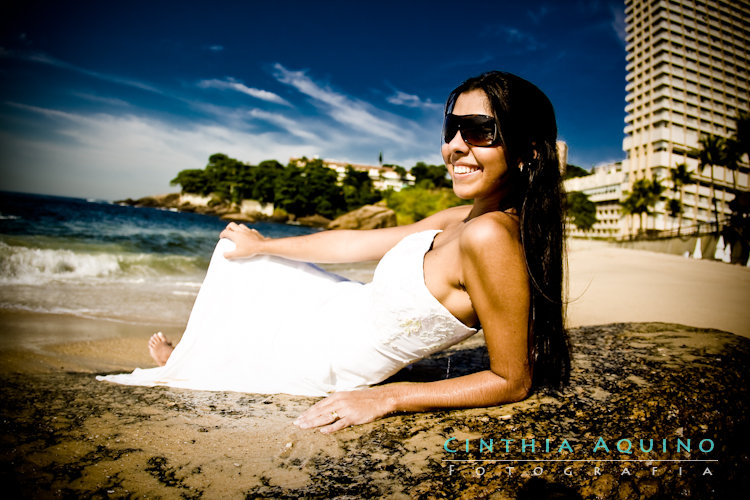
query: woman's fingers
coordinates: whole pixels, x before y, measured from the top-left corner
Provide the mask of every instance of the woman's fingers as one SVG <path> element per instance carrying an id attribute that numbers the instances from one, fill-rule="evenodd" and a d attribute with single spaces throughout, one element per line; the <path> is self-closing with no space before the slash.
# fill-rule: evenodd
<path id="1" fill-rule="evenodd" d="M 347 427 L 351 425 L 347 420 L 343 419 L 338 419 L 331 424 L 321 428 L 320 431 L 322 433 L 332 433 Z"/>
<path id="2" fill-rule="evenodd" d="M 321 432 L 326 433 L 334 432 L 349 426 L 367 423 L 388 414 L 383 405 L 383 401 L 376 397 L 376 392 L 370 389 L 355 391 L 338 392 L 315 404 L 302 414 L 294 423 L 296 425 L 303 429 L 319 427 Z"/>
<path id="3" fill-rule="evenodd" d="M 246 225 L 230 222 L 220 234 L 220 238 L 225 238 L 231 240 L 236 244 L 235 249 L 224 253 L 224 258 L 231 259 L 250 257 L 257 253 L 256 243 L 265 239 L 257 230 L 249 228 Z"/>

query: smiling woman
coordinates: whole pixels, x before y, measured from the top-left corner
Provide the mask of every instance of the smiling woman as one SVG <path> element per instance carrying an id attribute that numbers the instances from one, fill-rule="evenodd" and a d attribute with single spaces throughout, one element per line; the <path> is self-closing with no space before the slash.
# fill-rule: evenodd
<path id="1" fill-rule="evenodd" d="M 447 101 L 442 151 L 457 196 L 474 201 L 472 205 L 451 208 L 407 226 L 363 231 L 331 231 L 296 237 L 270 239 L 243 225 L 231 223 L 223 230 L 182 340 L 176 347 L 160 333 L 148 341 L 152 356 L 160 367 L 102 378 L 109 381 L 137 385 L 164 385 L 197 389 L 328 396 L 296 419 L 297 426 L 330 432 L 398 412 L 496 405 L 525 398 L 534 388 L 542 385 L 559 386 L 568 379 L 569 356 L 562 314 L 562 274 L 563 240 L 560 178 L 554 112 L 546 96 L 529 82 L 508 73 L 492 72 L 468 80 L 451 93 Z M 464 339 L 482 328 L 490 360 L 490 369 L 464 376 L 431 382 L 377 385 L 407 365 Z M 326 272 L 308 262 L 326 263 L 363 261 L 380 259 L 372 283 L 360 284 Z M 296 314 L 287 313 L 292 303 Z"/>

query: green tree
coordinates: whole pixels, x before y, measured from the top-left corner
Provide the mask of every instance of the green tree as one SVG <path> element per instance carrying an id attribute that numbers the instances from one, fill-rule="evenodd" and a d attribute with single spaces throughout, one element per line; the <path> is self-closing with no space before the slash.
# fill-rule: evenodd
<path id="1" fill-rule="evenodd" d="M 448 171 L 444 165 L 428 165 L 423 162 L 419 162 L 409 170 L 415 178 L 415 185 L 426 189 L 448 187 L 452 186 L 451 180 L 448 176 Z"/>
<path id="2" fill-rule="evenodd" d="M 667 208 L 669 213 L 672 218 L 676 218 L 679 217 L 678 228 L 678 236 L 680 233 L 680 229 L 681 215 L 683 211 L 682 207 L 682 203 L 677 199 L 672 198 L 668 200 Z"/>
<path id="3" fill-rule="evenodd" d="M 693 183 L 693 178 L 691 173 L 687 169 L 687 165 L 684 163 L 680 163 L 674 168 L 670 170 L 670 175 L 672 182 L 674 191 L 679 192 L 679 200 L 675 200 L 679 205 L 679 210 L 676 211 L 672 210 L 672 202 L 670 202 L 670 213 L 676 213 L 678 218 L 678 234 L 679 236 L 681 231 L 682 215 L 683 211 L 682 208 L 683 204 L 684 186 L 688 185 Z"/>
<path id="4" fill-rule="evenodd" d="M 659 200 L 664 189 L 662 185 L 656 178 L 650 179 L 643 178 L 635 181 L 627 197 L 623 200 L 621 204 L 623 211 L 626 215 L 640 216 L 640 221 L 639 234 L 645 229 L 644 216 L 652 213 L 651 209 Z"/>
<path id="5" fill-rule="evenodd" d="M 399 191 L 389 190 L 384 193 L 387 206 L 396 212 L 398 224 L 402 225 L 413 223 L 437 212 L 455 206 L 470 203 L 457 197 L 451 188 L 439 188 L 427 189 L 420 187 L 408 187 Z"/>
<path id="6" fill-rule="evenodd" d="M 697 151 L 700 167 L 703 170 L 710 167 L 710 189 L 716 224 L 716 228 L 717 234 L 720 230 L 720 224 L 718 207 L 715 192 L 715 187 L 714 166 L 722 165 L 723 147 L 723 138 L 712 134 L 702 136 L 699 140 L 699 147 Z"/>
<path id="7" fill-rule="evenodd" d="M 197 194 L 203 196 L 210 194 L 212 188 L 206 175 L 204 169 L 187 169 L 179 172 L 175 178 L 170 181 L 170 185 L 181 185 L 181 193 L 188 193 Z"/>
<path id="8" fill-rule="evenodd" d="M 208 163 L 205 168 L 205 173 L 215 198 L 221 201 L 237 203 L 242 200 L 241 193 L 241 180 L 249 166 L 241 162 L 222 153 L 217 153 L 210 156 Z"/>
<path id="9" fill-rule="evenodd" d="M 276 206 L 294 214 L 299 217 L 315 214 L 319 214 L 329 218 L 333 218 L 345 210 L 345 203 L 342 189 L 337 182 L 337 173 L 324 165 L 321 159 L 308 160 L 304 158 L 300 161 L 304 166 L 300 167 L 295 163 L 291 163 L 284 168 L 276 179 L 275 190 Z"/>
<path id="10" fill-rule="evenodd" d="M 741 158 L 743 154 L 742 147 L 736 137 L 729 137 L 731 138 L 724 139 L 721 154 L 721 164 L 727 169 L 731 170 L 733 175 L 733 192 L 736 197 L 737 191 L 737 177 L 740 166 L 739 166 Z"/>
<path id="11" fill-rule="evenodd" d="M 389 165 L 399 176 L 402 181 L 406 181 L 407 179 L 408 172 L 407 171 L 404 167 L 397 165 Z"/>
<path id="12" fill-rule="evenodd" d="M 585 169 L 575 165 L 571 164 L 567 164 L 566 167 L 565 172 L 563 176 L 563 181 L 571 178 L 580 177 L 591 175 L 591 172 Z"/>
<path id="13" fill-rule="evenodd" d="M 736 127 L 734 138 L 738 145 L 738 150 L 740 151 L 740 155 L 748 155 L 748 161 L 750 161 L 750 112 L 746 111 L 739 112 L 735 121 Z"/>
<path id="14" fill-rule="evenodd" d="M 345 205 L 347 211 L 355 209 L 367 204 L 373 203 L 383 198 L 378 191 L 374 189 L 373 182 L 368 172 L 356 170 L 349 165 L 346 168 L 344 177 L 342 180 L 342 186 Z"/>
<path id="15" fill-rule="evenodd" d="M 274 203 L 276 199 L 276 180 L 284 169 L 284 166 L 275 160 L 267 160 L 260 163 L 252 170 L 254 171 L 253 182 L 248 197 L 266 203 Z"/>
<path id="16" fill-rule="evenodd" d="M 589 231 L 597 221 L 596 214 L 596 204 L 590 200 L 587 195 L 579 191 L 567 192 L 566 203 L 567 214 L 575 226 L 582 231 Z"/>

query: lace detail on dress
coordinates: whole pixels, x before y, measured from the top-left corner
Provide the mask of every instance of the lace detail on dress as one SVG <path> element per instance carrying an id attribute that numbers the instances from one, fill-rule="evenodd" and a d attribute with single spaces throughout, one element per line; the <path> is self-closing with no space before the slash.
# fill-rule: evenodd
<path id="1" fill-rule="evenodd" d="M 380 349 L 410 362 L 438 351 L 456 343 L 475 333 L 475 329 L 467 327 L 456 318 L 430 293 L 425 284 L 423 270 L 424 256 L 431 246 L 437 230 L 430 230 L 407 236 L 385 255 L 377 268 L 372 284 L 372 289 L 376 327 L 376 337 Z"/>

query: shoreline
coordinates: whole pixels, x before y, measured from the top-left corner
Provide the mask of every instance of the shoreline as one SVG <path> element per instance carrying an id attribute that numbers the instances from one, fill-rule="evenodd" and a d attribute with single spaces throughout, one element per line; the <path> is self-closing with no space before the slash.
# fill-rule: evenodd
<path id="1" fill-rule="evenodd" d="M 135 367 L 153 365 L 147 346 L 148 338 L 157 331 L 161 331 L 176 343 L 181 337 L 184 326 L 162 326 L 143 323 L 131 323 L 114 320 L 87 318 L 73 315 L 2 310 L 0 314 L 0 373 L 53 373 L 58 372 L 97 373 L 105 371 L 132 371 Z"/>

